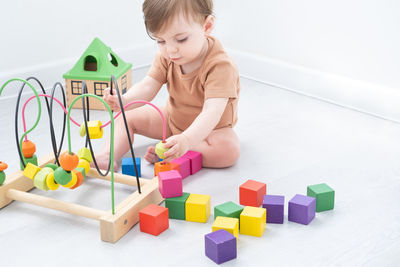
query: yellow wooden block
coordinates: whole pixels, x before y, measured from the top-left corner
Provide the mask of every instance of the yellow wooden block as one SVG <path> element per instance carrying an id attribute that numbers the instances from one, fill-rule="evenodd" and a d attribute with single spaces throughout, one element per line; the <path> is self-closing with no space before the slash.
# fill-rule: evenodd
<path id="1" fill-rule="evenodd" d="M 28 163 L 25 168 L 23 172 L 23 175 L 33 180 L 35 175 L 41 170 L 41 168 L 31 163 Z"/>
<path id="2" fill-rule="evenodd" d="M 90 165 L 88 161 L 84 159 L 80 159 L 77 167 L 77 168 L 81 167 L 79 168 L 84 168 L 85 170 L 86 175 L 88 173 L 90 169 Z"/>
<path id="3" fill-rule="evenodd" d="M 89 149 L 85 147 L 84 147 L 80 149 L 77 154 L 80 159 L 84 159 L 88 161 L 89 163 L 93 161 L 93 159 L 91 153 Z"/>
<path id="4" fill-rule="evenodd" d="M 266 227 L 266 209 L 264 208 L 260 208 L 256 207 L 246 206 L 240 215 L 240 234 L 255 236 L 261 237 Z"/>
<path id="5" fill-rule="evenodd" d="M 211 207 L 211 198 L 209 195 L 195 194 L 190 194 L 188 198 L 185 203 L 185 217 L 187 221 L 199 222 L 203 222 L 203 223 L 207 222 L 208 219 L 210 215 Z"/>
<path id="6" fill-rule="evenodd" d="M 89 121 L 88 123 L 89 137 L 92 139 L 98 139 L 102 138 L 103 134 L 103 128 L 100 128 L 102 125 L 101 121 L 99 120 L 95 121 Z"/>
<path id="7" fill-rule="evenodd" d="M 234 235 L 237 239 L 238 241 L 239 231 L 239 219 L 235 218 L 219 216 L 217 216 L 212 226 L 212 232 L 222 229 L 223 229 Z"/>

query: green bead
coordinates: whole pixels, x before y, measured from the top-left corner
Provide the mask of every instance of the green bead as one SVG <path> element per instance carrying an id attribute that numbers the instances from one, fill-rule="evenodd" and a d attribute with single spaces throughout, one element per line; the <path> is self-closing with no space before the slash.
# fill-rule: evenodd
<path id="1" fill-rule="evenodd" d="M 164 159 L 165 158 L 164 156 L 164 152 L 168 151 L 170 149 L 168 148 L 164 148 L 164 146 L 165 142 L 164 144 L 161 140 L 156 146 L 155 148 L 155 152 L 160 159 Z"/>
<path id="2" fill-rule="evenodd" d="M 37 157 L 35 153 L 31 158 L 24 158 L 26 159 L 26 163 L 30 163 L 37 166 L 38 164 Z M 22 162 L 20 162 L 20 167 L 23 172 L 24 168 Z"/>
<path id="3" fill-rule="evenodd" d="M 45 167 L 49 167 L 49 168 L 53 169 L 54 172 L 58 167 L 56 164 L 52 163 L 49 163 L 45 165 Z"/>
<path id="4" fill-rule="evenodd" d="M 34 186 L 44 191 L 48 191 L 49 189 L 47 185 L 46 180 L 47 175 L 54 171 L 53 170 L 53 169 L 49 167 L 45 167 L 39 171 L 34 177 Z"/>
<path id="5" fill-rule="evenodd" d="M 65 171 L 62 167 L 58 167 L 54 172 L 54 178 L 57 183 L 61 185 L 65 185 L 69 183 L 71 181 L 72 177 L 72 176 L 71 172 L 69 172 Z"/>
<path id="6" fill-rule="evenodd" d="M 84 147 L 80 149 L 77 154 L 80 159 L 84 159 L 88 161 L 89 163 L 93 161 L 91 153 L 89 149 L 85 147 Z"/>
<path id="7" fill-rule="evenodd" d="M 168 198 L 165 199 L 165 207 L 168 208 L 169 218 L 174 219 L 186 220 L 185 219 L 185 203 L 190 194 L 188 193 L 183 192 L 182 196 L 178 197 Z"/>
<path id="8" fill-rule="evenodd" d="M 75 168 L 75 170 L 81 172 L 83 176 L 83 177 L 85 181 L 86 176 L 86 172 L 84 168 L 80 167 L 76 167 L 78 168 Z"/>
<path id="9" fill-rule="evenodd" d="M 231 201 L 229 201 L 214 207 L 214 219 L 218 216 L 236 218 L 240 219 L 240 215 L 244 208 L 241 206 Z"/>
<path id="10" fill-rule="evenodd" d="M 326 184 L 322 183 L 323 184 L 319 184 L 308 186 L 307 189 L 307 196 L 313 197 L 316 198 L 316 212 L 318 212 L 330 210 L 334 209 L 334 201 L 335 191 Z"/>
<path id="11" fill-rule="evenodd" d="M 5 171 L 0 171 L 0 186 L 4 183 L 6 176 L 7 175 L 3 172 Z"/>

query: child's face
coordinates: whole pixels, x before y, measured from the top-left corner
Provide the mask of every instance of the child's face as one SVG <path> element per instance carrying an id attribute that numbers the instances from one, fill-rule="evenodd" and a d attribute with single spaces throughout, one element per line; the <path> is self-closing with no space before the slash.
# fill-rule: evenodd
<path id="1" fill-rule="evenodd" d="M 206 36 L 211 31 L 212 25 L 209 27 L 202 25 L 198 22 L 192 20 L 188 21 L 184 15 L 176 15 L 171 21 L 168 26 L 167 24 L 162 31 L 154 34 L 153 35 L 157 41 L 160 50 L 163 57 L 170 60 L 179 65 L 183 65 L 192 63 L 199 59 L 206 48 Z"/>

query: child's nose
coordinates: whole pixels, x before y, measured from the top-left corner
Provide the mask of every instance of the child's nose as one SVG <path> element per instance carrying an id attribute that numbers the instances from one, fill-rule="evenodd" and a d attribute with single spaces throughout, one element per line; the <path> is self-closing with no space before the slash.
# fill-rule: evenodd
<path id="1" fill-rule="evenodd" d="M 178 50 L 176 46 L 172 45 L 167 45 L 167 52 L 170 53 L 176 53 Z"/>

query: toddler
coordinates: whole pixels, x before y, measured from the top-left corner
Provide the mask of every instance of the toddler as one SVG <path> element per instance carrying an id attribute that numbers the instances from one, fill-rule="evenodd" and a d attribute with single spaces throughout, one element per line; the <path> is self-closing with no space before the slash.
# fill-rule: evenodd
<path id="1" fill-rule="evenodd" d="M 213 6 L 212 0 L 145 0 L 143 4 L 143 10 L 146 29 L 150 37 L 157 42 L 159 50 L 150 69 L 145 78 L 135 85 L 122 96 L 123 105 L 135 100 L 142 100 L 151 101 L 156 96 L 163 84 L 167 84 L 169 98 L 165 107 L 160 107 L 166 120 L 166 142 L 163 147 L 170 149 L 164 155 L 167 162 L 184 155 L 189 149 L 202 153 L 203 167 L 221 168 L 233 165 L 238 159 L 240 152 L 240 146 L 238 138 L 233 129 L 237 121 L 237 108 L 240 86 L 237 68 L 232 60 L 226 53 L 218 40 L 210 35 L 214 27 Z M 159 113 L 149 105 L 137 104 L 129 107 L 126 112 L 127 121 L 130 133 L 143 135 L 155 139 L 162 139 L 162 119 Z M 122 115 L 115 122 L 115 146 L 114 151 L 115 161 L 114 166 L 117 171 L 119 160 L 130 150 Z M 100 154 L 95 156 L 101 169 L 106 169 L 108 165 L 109 149 L 109 139 Z M 106 89 L 103 98 L 114 111 L 119 111 L 119 106 L 117 93 L 110 94 L 110 89 Z M 152 145 L 144 157 L 148 162 L 154 163 L 159 160 Z"/>

